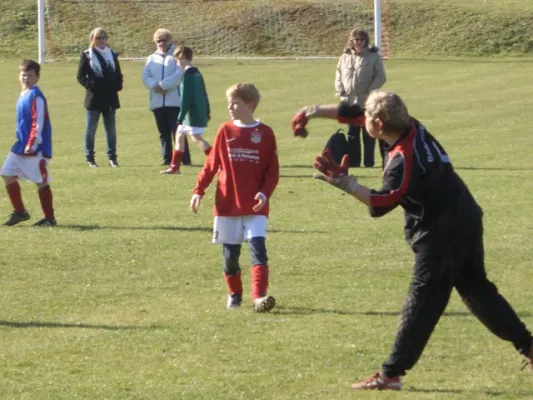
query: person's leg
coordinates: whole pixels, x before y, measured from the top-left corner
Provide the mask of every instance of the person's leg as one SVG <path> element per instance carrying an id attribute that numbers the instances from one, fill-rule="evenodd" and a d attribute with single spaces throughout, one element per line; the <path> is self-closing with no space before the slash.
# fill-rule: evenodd
<path id="1" fill-rule="evenodd" d="M 361 145 L 360 141 L 361 127 L 354 125 L 348 125 L 347 144 L 347 153 L 349 157 L 350 161 L 350 167 L 360 167 L 361 163 Z"/>
<path id="2" fill-rule="evenodd" d="M 186 166 L 191 166 L 192 164 L 191 156 L 190 152 L 189 141 L 187 137 L 188 136 L 185 136 L 184 145 L 184 150 L 182 160 L 182 164 Z"/>
<path id="3" fill-rule="evenodd" d="M 42 183 L 37 185 L 39 198 L 44 216 L 41 220 L 34 224 L 34 226 L 56 226 L 56 222 L 55 217 L 53 205 L 53 195 L 49 183 Z"/>
<path id="4" fill-rule="evenodd" d="M 438 321 L 448 304 L 453 286 L 451 271 L 447 271 L 447 264 L 451 261 L 440 254 L 428 254 L 420 253 L 415 255 L 415 261 L 414 274 L 409 288 L 408 295 L 403 305 L 396 336 L 392 351 L 387 361 L 382 364 L 382 372 L 386 377 L 391 378 L 405 375 L 406 371 L 412 368 L 419 359 Z"/>
<path id="5" fill-rule="evenodd" d="M 98 167 L 95 161 L 95 157 L 94 146 L 95 136 L 101 112 L 100 110 L 86 110 L 86 119 L 85 142 L 85 152 L 87 164 L 91 167 Z"/>
<path id="6" fill-rule="evenodd" d="M 241 251 L 241 244 L 231 244 L 223 243 L 222 247 L 224 262 L 224 277 L 229 293 L 227 304 L 227 308 L 233 308 L 238 307 L 242 304 L 243 285 L 242 287 L 241 272 L 239 262 Z"/>
<path id="7" fill-rule="evenodd" d="M 193 126 L 192 130 L 192 134 L 190 135 L 191 139 L 200 150 L 207 156 L 208 156 L 210 151 L 211 151 L 211 146 L 203 137 L 203 132 L 201 133 L 195 133 L 195 129 Z"/>
<path id="8" fill-rule="evenodd" d="M 159 134 L 161 149 L 161 153 L 163 160 L 163 165 L 169 165 L 171 161 L 172 155 L 172 133 L 173 133 L 172 129 L 175 124 L 175 120 L 173 125 L 170 124 L 169 115 L 174 113 L 173 109 L 177 109 L 172 106 L 170 112 L 168 107 L 162 107 L 153 110 L 154 115 L 156 122 L 157 127 Z"/>
<path id="9" fill-rule="evenodd" d="M 375 151 L 375 145 L 376 139 L 372 138 L 368 133 L 364 127 L 362 129 L 362 134 L 364 150 L 363 161 L 365 167 L 373 167 L 375 163 L 374 155 Z"/>
<path id="10" fill-rule="evenodd" d="M 504 297 L 500 295 L 495 285 L 487 279 L 484 263 L 483 228 L 481 219 L 474 232 L 474 245 L 469 253 L 457 279 L 455 286 L 463 301 L 474 315 L 494 334 L 503 340 L 511 342 L 519 353 L 526 357 L 533 357 L 532 345 L 533 341 L 531 334 Z"/>
<path id="11" fill-rule="evenodd" d="M 114 167 L 118 166 L 117 160 L 116 147 L 117 138 L 116 137 L 116 109 L 110 108 L 102 111 L 102 115 L 106 134 L 108 148 L 107 153 L 109 161 L 110 166 Z"/>
<path id="12" fill-rule="evenodd" d="M 6 226 L 12 226 L 24 221 L 28 220 L 30 217 L 29 213 L 26 210 L 22 200 L 21 190 L 20 186 L 18 182 L 17 176 L 4 176 L 3 177 L 7 193 L 13 208 L 13 212 L 10 216 L 8 220 L 3 224 Z M 2 169 L 2 174 L 6 174 L 6 165 L 5 163 Z"/>
<path id="13" fill-rule="evenodd" d="M 175 149 L 172 154 L 172 158 L 170 163 L 169 168 L 159 172 L 162 174 L 180 174 L 180 168 L 183 156 L 184 155 L 185 141 L 187 133 L 183 130 L 183 126 L 178 126 L 176 133 L 176 144 Z"/>

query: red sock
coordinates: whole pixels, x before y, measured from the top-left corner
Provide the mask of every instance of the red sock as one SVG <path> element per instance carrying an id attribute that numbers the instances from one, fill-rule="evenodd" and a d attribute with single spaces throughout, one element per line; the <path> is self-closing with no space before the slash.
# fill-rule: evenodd
<path id="1" fill-rule="evenodd" d="M 13 207 L 16 212 L 21 213 L 25 211 L 25 208 L 22 201 L 21 190 L 20 186 L 17 180 L 7 186 L 6 185 L 6 189 Z"/>
<path id="2" fill-rule="evenodd" d="M 241 273 L 240 271 L 233 275 L 228 275 L 224 272 L 224 278 L 226 282 L 230 294 L 236 293 L 234 294 L 242 295 L 243 291 L 243 289 L 241 277 Z"/>
<path id="3" fill-rule="evenodd" d="M 204 154 L 207 156 L 208 156 L 212 149 L 211 145 L 210 147 L 209 147 L 204 150 Z"/>
<path id="4" fill-rule="evenodd" d="M 180 168 L 181 162 L 183 156 L 183 152 L 178 150 L 174 150 L 173 152 L 170 168 L 177 170 L 181 169 Z"/>
<path id="5" fill-rule="evenodd" d="M 38 192 L 41 205 L 44 215 L 47 219 L 52 221 L 55 220 L 53 205 L 53 197 L 52 192 L 50 186 L 47 185 L 39 189 Z"/>
<path id="6" fill-rule="evenodd" d="M 252 268 L 252 300 L 262 297 L 266 296 L 267 292 L 268 285 L 269 271 L 268 265 L 254 265 Z"/>

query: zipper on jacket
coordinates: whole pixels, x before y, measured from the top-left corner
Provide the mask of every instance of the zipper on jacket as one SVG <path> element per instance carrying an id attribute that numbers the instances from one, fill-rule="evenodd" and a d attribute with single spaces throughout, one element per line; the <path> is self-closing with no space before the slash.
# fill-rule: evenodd
<path id="1" fill-rule="evenodd" d="M 162 75 L 161 80 L 164 80 L 165 63 L 166 55 L 167 55 L 166 53 L 163 57 L 163 62 Z M 162 107 L 165 107 L 166 95 L 166 93 L 163 93 L 163 100 Z"/>

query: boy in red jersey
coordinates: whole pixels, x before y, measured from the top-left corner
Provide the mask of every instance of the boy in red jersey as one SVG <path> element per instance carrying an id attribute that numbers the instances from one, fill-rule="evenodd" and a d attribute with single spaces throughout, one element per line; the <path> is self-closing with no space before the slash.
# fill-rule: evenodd
<path id="1" fill-rule="evenodd" d="M 279 180 L 279 166 L 275 136 L 271 128 L 254 118 L 254 112 L 260 100 L 259 90 L 252 84 L 240 83 L 230 87 L 226 92 L 229 113 L 232 121 L 223 123 L 218 129 L 212 149 L 198 178 L 190 204 L 192 211 L 196 213 L 206 189 L 218 172 L 218 179 L 215 198 L 213 243 L 223 244 L 224 268 L 224 277 L 229 290 L 227 308 L 232 309 L 241 306 L 243 291 L 239 261 L 242 241 L 248 241 L 252 262 L 252 299 L 255 312 L 269 312 L 275 305 L 275 299 L 267 294 L 269 272 L 265 242 L 269 211 L 269 201 Z"/>

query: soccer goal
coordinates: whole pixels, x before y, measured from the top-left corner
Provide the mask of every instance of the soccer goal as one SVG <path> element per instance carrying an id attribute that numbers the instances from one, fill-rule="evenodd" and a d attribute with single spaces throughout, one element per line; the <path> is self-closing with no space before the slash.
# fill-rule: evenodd
<path id="1" fill-rule="evenodd" d="M 43 62 L 77 57 L 88 45 L 88 35 L 94 27 L 103 27 L 110 35 L 110 45 L 125 59 L 143 59 L 154 50 L 152 40 L 155 30 L 163 27 L 170 30 L 176 43 L 185 44 L 193 48 L 198 56 L 204 58 L 323 58 L 336 57 L 342 52 L 350 29 L 360 28 L 368 31 L 375 45 L 381 49 L 383 58 L 388 58 L 390 49 L 387 0 L 38 0 L 39 61 Z"/>

